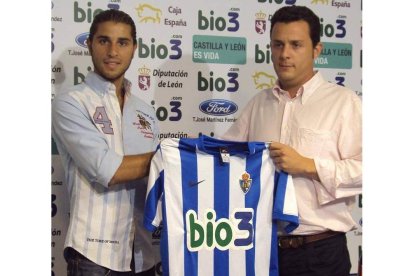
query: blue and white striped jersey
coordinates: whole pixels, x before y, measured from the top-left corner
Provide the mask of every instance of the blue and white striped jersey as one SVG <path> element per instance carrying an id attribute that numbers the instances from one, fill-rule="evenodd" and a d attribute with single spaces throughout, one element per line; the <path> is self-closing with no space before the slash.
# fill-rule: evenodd
<path id="1" fill-rule="evenodd" d="M 146 191 L 146 179 L 120 184 L 108 189 L 108 183 L 121 163 L 123 156 L 154 151 L 158 144 L 158 129 L 153 108 L 130 93 L 130 81 L 125 80 L 124 85 L 126 89 L 124 109 L 122 113 L 117 99 L 114 85 L 93 72 L 89 72 L 84 82 L 59 94 L 54 98 L 52 112 L 53 133 L 65 171 L 65 183 L 68 187 L 70 199 L 70 222 L 64 247 L 72 247 L 92 261 L 102 266 L 118 271 L 130 271 L 133 244 L 135 240 L 135 259 L 136 271 L 146 270 L 154 266 L 154 261 L 151 236 L 142 226 L 143 214 Z"/>
<path id="2" fill-rule="evenodd" d="M 290 176 L 283 172 L 277 173 L 268 151 L 268 144 L 261 142 L 238 142 L 218 140 L 207 136 L 202 136 L 198 138 L 166 139 L 161 142 L 152 161 L 146 199 L 144 223 L 148 230 L 153 231 L 162 223 L 161 242 L 161 255 L 164 275 L 192 276 L 245 275 L 278 275 L 277 240 L 277 221 L 287 222 L 286 231 L 291 232 L 298 226 L 298 213 L 294 188 Z"/>

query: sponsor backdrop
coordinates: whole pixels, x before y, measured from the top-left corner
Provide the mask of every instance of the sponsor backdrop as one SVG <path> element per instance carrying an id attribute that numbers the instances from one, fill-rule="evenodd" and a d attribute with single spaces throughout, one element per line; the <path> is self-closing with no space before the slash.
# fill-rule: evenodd
<path id="1" fill-rule="evenodd" d="M 313 9 L 320 17 L 321 39 L 324 44 L 322 55 L 316 60 L 315 65 L 329 81 L 352 88 L 357 94 L 362 95 L 362 0 L 252 0 L 246 1 L 226 0 L 178 0 L 164 1 L 142 0 L 56 1 L 51 2 L 51 80 L 52 98 L 62 87 L 81 83 L 88 71 L 93 69 L 90 55 L 85 43 L 91 22 L 96 14 L 108 8 L 119 9 L 129 13 L 137 25 L 138 48 L 126 77 L 133 82 L 132 91 L 155 109 L 161 128 L 160 138 L 196 136 L 200 133 L 218 137 L 235 121 L 248 100 L 262 89 L 272 87 L 276 80 L 270 58 L 269 32 L 271 15 L 280 7 L 288 5 L 305 5 Z M 66 275 L 66 265 L 62 252 L 69 217 L 67 197 L 62 168 L 57 150 L 52 139 L 52 223 L 51 227 L 52 255 L 52 275 Z M 362 217 L 362 199 L 358 198 L 354 214 L 355 219 L 359 224 L 359 229 L 348 234 L 353 273 L 357 272 L 359 259 L 361 255 Z M 159 264 L 156 271 L 161 275 L 163 270 Z M 159 242 L 154 234 L 154 245 Z"/>

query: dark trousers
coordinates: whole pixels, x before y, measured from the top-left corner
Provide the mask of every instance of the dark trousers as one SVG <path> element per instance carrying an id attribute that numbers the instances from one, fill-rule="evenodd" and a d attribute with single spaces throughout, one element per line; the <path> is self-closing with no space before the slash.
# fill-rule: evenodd
<path id="1" fill-rule="evenodd" d="M 145 271 L 139 273 L 135 273 L 131 271 L 125 272 L 114 271 L 99 265 L 91 261 L 78 252 L 72 248 L 66 248 L 65 252 L 65 256 L 67 263 L 67 275 L 70 276 L 134 276 L 132 275 L 139 276 L 155 276 L 155 267 Z"/>
<path id="2" fill-rule="evenodd" d="M 306 244 L 298 248 L 279 249 L 279 276 L 349 276 L 351 267 L 350 257 L 347 246 L 347 242 L 345 234 L 341 234 L 326 239 Z"/>

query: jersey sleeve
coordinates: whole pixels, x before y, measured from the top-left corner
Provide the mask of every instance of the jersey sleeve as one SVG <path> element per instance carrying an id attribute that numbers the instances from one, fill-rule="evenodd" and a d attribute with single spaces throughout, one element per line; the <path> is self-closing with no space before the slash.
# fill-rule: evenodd
<path id="1" fill-rule="evenodd" d="M 122 156 L 118 154 L 110 147 L 103 134 L 96 130 L 96 126 L 92 122 L 86 109 L 66 93 L 60 97 L 56 97 L 53 102 L 52 113 L 52 134 L 58 147 L 59 151 L 62 155 L 67 154 L 73 159 L 75 163 L 83 172 L 90 182 L 98 183 L 107 187 L 109 183 L 122 161 Z M 62 150 L 64 147 L 65 151 Z"/>
<path id="2" fill-rule="evenodd" d="M 151 162 L 149 175 L 144 214 L 144 226 L 147 230 L 152 231 L 156 230 L 161 223 L 162 219 L 162 201 L 164 189 L 163 190 L 164 182 L 164 171 L 162 165 L 162 156 L 161 152 L 160 147 L 158 147 Z"/>
<path id="3" fill-rule="evenodd" d="M 273 212 L 272 217 L 274 220 L 287 222 L 285 229 L 286 232 L 289 233 L 296 229 L 299 225 L 298 209 L 297 204 L 296 198 L 295 189 L 293 185 L 292 176 L 282 171 L 280 172 L 274 172 L 278 175 L 275 176 L 275 191 Z"/>

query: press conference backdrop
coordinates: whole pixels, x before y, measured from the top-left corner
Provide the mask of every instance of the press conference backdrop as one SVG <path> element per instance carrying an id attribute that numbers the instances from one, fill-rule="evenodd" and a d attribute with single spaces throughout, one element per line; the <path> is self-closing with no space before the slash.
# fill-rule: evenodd
<path id="1" fill-rule="evenodd" d="M 218 136 L 224 133 L 233 122 L 237 120 L 242 109 L 252 97 L 262 89 L 272 87 L 275 83 L 276 77 L 271 63 L 269 39 L 270 19 L 275 10 L 287 5 L 305 5 L 315 11 L 320 16 L 321 38 L 325 48 L 315 62 L 315 66 L 331 82 L 346 86 L 362 97 L 362 0 L 244 0 L 174 0 L 166 1 L 144 0 L 105 0 L 95 1 L 53 0 L 51 6 L 51 98 L 63 87 L 81 83 L 88 72 L 93 68 L 86 42 L 90 25 L 95 15 L 108 8 L 123 10 L 131 15 L 137 27 L 138 48 L 126 77 L 132 81 L 132 92 L 153 107 L 160 122 L 161 133 L 159 138 L 196 136 L 200 133 L 212 136 Z M 63 257 L 63 246 L 69 219 L 69 206 L 62 165 L 55 145 L 52 138 L 52 223 L 51 227 L 52 275 L 58 276 L 66 275 L 66 263 Z M 358 261 L 361 256 L 362 220 L 362 197 L 358 197 L 353 216 L 360 226 L 356 230 L 347 234 L 352 263 L 352 273 L 357 273 Z M 158 246 L 159 236 L 154 233 L 154 246 Z M 158 263 L 156 272 L 162 276 L 162 268 Z"/>

